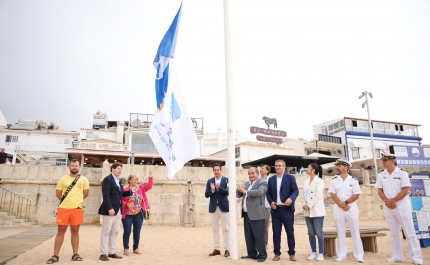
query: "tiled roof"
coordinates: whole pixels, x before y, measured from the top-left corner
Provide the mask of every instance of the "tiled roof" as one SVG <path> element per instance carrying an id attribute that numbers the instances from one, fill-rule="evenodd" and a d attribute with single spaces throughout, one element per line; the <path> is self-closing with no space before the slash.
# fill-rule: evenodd
<path id="1" fill-rule="evenodd" d="M 106 139 L 102 138 L 98 138 L 100 139 L 83 140 L 81 140 L 81 142 L 90 143 L 88 142 L 93 143 L 100 143 L 117 144 L 122 144 L 122 143 Z"/>
<path id="2" fill-rule="evenodd" d="M 71 131 L 53 130 L 23 130 L 9 129 L 8 130 L 6 126 L 0 126 L 0 132 L 19 133 L 26 133 L 45 134 L 49 134 L 68 135 L 79 135 L 80 133 L 75 131 Z"/>
<path id="3" fill-rule="evenodd" d="M 96 129 L 84 128 L 80 128 L 81 130 L 88 131 L 98 131 L 111 132 L 115 132 L 117 131 L 116 128 L 108 129 L 110 128 L 106 129 Z"/>

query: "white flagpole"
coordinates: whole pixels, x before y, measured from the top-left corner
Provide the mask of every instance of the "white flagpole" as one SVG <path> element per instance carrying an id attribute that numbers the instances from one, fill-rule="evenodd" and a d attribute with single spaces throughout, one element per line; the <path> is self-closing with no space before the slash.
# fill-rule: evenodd
<path id="1" fill-rule="evenodd" d="M 236 198 L 236 175 L 235 152 L 235 127 L 234 104 L 234 99 L 232 77 L 230 37 L 228 5 L 228 0 L 224 0 L 224 32 L 225 54 L 225 63 L 226 85 L 227 116 L 227 129 L 228 151 L 228 167 L 229 189 L 229 219 L 230 227 L 229 231 L 230 247 L 230 257 L 234 260 L 238 260 L 237 221 Z"/>

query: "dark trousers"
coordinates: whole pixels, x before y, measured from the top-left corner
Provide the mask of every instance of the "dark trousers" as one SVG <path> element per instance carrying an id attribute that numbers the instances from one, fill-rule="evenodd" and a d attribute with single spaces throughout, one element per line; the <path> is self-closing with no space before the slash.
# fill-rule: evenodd
<path id="1" fill-rule="evenodd" d="M 124 220 L 123 218 L 122 221 L 124 230 L 123 237 L 123 243 L 124 249 L 129 249 L 129 241 L 131 230 L 132 225 L 133 227 L 133 250 L 135 250 L 138 248 L 140 239 L 140 233 L 143 221 L 143 217 L 142 212 L 137 213 L 139 214 L 133 215 L 126 215 Z"/>
<path id="2" fill-rule="evenodd" d="M 255 257 L 265 259 L 267 258 L 267 254 L 265 246 L 264 233 L 264 229 L 265 219 L 257 220 L 250 220 L 246 212 L 243 212 L 244 224 L 244 231 L 247 250 L 247 254 L 251 257 Z"/>
<path id="3" fill-rule="evenodd" d="M 294 211 L 292 211 L 290 206 L 285 207 L 279 207 L 275 210 L 272 209 L 272 229 L 273 233 L 274 255 L 281 255 L 281 242 L 282 224 L 286 231 L 287 236 L 288 248 L 289 248 L 288 253 L 290 255 L 295 255 L 295 249 L 294 226 Z"/>

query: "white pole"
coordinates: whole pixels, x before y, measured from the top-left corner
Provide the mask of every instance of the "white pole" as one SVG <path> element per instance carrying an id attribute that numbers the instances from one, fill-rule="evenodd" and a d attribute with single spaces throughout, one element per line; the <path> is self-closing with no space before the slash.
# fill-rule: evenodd
<path id="1" fill-rule="evenodd" d="M 235 144 L 234 140 L 235 136 L 235 124 L 234 99 L 232 77 L 232 71 L 230 39 L 228 4 L 228 0 L 224 0 L 224 32 L 225 54 L 225 64 L 226 86 L 227 116 L 227 129 L 228 151 L 228 167 L 229 189 L 229 219 L 230 227 L 229 231 L 230 247 L 230 257 L 234 260 L 238 260 L 237 221 L 236 198 L 236 176 L 235 153 Z"/>
<path id="2" fill-rule="evenodd" d="M 373 130 L 371 122 L 369 107 L 368 93 L 369 92 L 365 91 L 366 104 L 368 116 L 368 124 L 370 131 L 371 141 L 372 149 L 372 153 L 374 162 L 375 178 L 378 174 L 378 171 L 376 159 L 375 152 L 375 148 L 373 136 Z"/>

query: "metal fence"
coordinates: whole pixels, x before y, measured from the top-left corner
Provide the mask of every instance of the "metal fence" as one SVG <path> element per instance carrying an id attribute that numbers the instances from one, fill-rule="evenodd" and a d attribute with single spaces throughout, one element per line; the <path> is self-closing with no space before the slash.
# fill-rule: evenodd
<path id="1" fill-rule="evenodd" d="M 5 189 L 0 188 L 0 213 L 2 213 L 0 216 L 0 225 L 5 224 L 6 220 L 11 220 L 7 218 L 19 219 L 23 219 L 27 223 L 29 221 L 31 202 L 30 200 L 14 193 Z"/>

